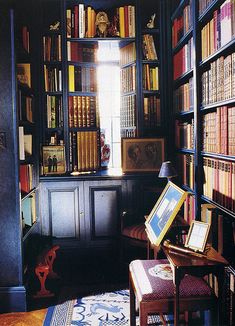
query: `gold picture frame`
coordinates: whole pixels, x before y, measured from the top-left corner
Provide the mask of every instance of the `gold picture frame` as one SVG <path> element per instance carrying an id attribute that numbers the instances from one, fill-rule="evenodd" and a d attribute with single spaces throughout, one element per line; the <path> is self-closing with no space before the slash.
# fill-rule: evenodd
<path id="1" fill-rule="evenodd" d="M 42 156 L 43 170 L 43 174 L 63 174 L 66 172 L 65 153 L 65 147 L 62 145 L 50 145 L 48 146 L 43 146 L 42 149 Z"/>
<path id="2" fill-rule="evenodd" d="M 164 138 L 122 138 L 122 172 L 149 172 L 153 171 L 155 172 L 160 170 L 161 165 L 164 160 L 165 148 L 165 142 Z"/>
<path id="3" fill-rule="evenodd" d="M 187 196 L 187 192 L 180 188 L 170 181 L 169 181 L 160 196 L 145 222 L 146 230 L 149 239 L 152 244 L 159 246 L 165 235 L 169 229 L 175 217 Z"/>
<path id="4" fill-rule="evenodd" d="M 186 239 L 185 246 L 186 247 L 191 249 L 195 251 L 204 252 L 208 237 L 210 229 L 210 224 L 205 222 L 197 221 L 195 221 L 195 220 L 191 222 L 190 228 Z"/>

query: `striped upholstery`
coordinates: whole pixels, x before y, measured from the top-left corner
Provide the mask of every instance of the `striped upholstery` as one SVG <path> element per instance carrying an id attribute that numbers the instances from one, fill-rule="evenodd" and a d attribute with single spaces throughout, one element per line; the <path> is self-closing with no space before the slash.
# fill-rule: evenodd
<path id="1" fill-rule="evenodd" d="M 147 241 L 147 235 L 145 229 L 145 224 L 143 223 L 139 223 L 141 224 L 137 224 L 126 227 L 122 230 L 122 235 L 123 235 L 130 238 L 145 241 Z"/>
<path id="2" fill-rule="evenodd" d="M 135 287 L 139 301 L 152 301 L 162 299 L 174 299 L 174 286 L 172 280 L 168 279 L 164 279 L 156 276 L 151 271 L 155 266 L 161 264 L 165 266 L 169 264 L 168 260 L 164 259 L 160 260 L 135 260 L 131 262 L 129 267 Z M 189 275 L 185 275 L 183 279 L 180 284 L 180 297 L 186 298 L 202 296 L 205 297 L 210 297 L 214 294 L 212 290 L 203 279 L 193 276 Z"/>

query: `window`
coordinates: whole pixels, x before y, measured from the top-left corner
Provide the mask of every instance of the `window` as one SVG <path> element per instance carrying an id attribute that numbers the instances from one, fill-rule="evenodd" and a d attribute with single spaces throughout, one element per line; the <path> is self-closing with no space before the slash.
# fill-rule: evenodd
<path id="1" fill-rule="evenodd" d="M 97 72 L 98 84 L 98 97 L 100 117 L 100 124 L 101 132 L 104 132 L 105 136 L 105 143 L 110 146 L 110 159 L 108 165 L 109 168 L 117 168 L 121 167 L 121 148 L 120 125 L 120 73 L 119 58 L 120 60 L 119 46 L 118 42 L 112 41 L 103 41 L 99 42 L 98 51 L 98 62 L 99 64 Z"/>

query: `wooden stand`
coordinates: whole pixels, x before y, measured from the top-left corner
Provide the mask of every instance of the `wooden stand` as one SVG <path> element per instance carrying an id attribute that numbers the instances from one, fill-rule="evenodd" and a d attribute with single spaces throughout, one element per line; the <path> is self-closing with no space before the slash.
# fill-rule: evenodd
<path id="1" fill-rule="evenodd" d="M 36 265 L 35 269 L 35 273 L 37 276 L 39 280 L 40 284 L 40 289 L 34 297 L 35 298 L 47 297 L 51 297 L 55 294 L 46 289 L 45 284 L 47 278 L 55 279 L 60 277 L 53 271 L 53 264 L 56 257 L 56 252 L 59 248 L 59 246 L 54 246 L 50 249 L 46 250 L 39 256 L 37 265 Z"/>

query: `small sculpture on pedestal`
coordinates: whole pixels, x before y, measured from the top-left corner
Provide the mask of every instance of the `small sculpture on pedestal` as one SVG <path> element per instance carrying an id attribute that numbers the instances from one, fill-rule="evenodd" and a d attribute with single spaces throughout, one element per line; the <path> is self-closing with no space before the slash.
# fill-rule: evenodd
<path id="1" fill-rule="evenodd" d="M 147 27 L 150 28 L 154 28 L 155 22 L 156 13 L 155 12 L 152 16 L 151 14 L 151 17 L 148 23 L 147 22 Z"/>
<path id="2" fill-rule="evenodd" d="M 108 31 L 108 27 L 110 23 L 107 14 L 104 12 L 98 12 L 96 16 L 96 20 L 95 24 L 97 27 L 97 36 L 100 37 L 107 37 Z"/>

